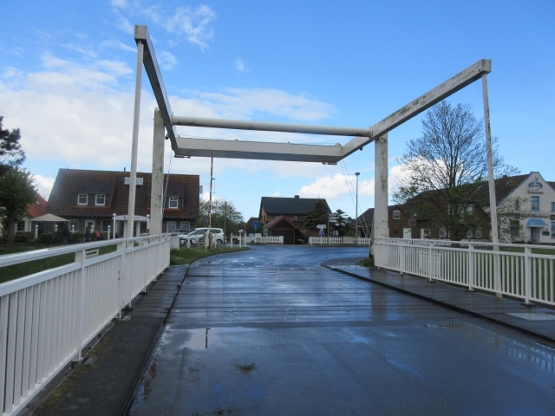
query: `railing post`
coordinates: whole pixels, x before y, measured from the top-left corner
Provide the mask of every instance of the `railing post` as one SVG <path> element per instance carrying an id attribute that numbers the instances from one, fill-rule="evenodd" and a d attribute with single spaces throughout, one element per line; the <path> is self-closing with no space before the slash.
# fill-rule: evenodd
<path id="1" fill-rule="evenodd" d="M 82 347 L 84 335 L 84 324 L 85 302 L 85 282 L 86 278 L 85 261 L 86 258 L 85 249 L 75 252 L 75 262 L 81 262 L 80 290 L 80 294 L 78 311 L 79 315 L 78 324 L 78 348 L 77 361 L 81 361 L 82 357 Z"/>
<path id="2" fill-rule="evenodd" d="M 435 263 L 433 257 L 433 244 L 431 241 L 429 244 L 429 266 L 428 270 L 429 276 L 429 281 L 432 282 L 434 274 L 435 269 L 434 265 Z"/>
<path id="3" fill-rule="evenodd" d="M 468 256 L 468 291 L 473 291 L 474 281 L 474 253 L 473 244 L 469 241 Z"/>
<path id="4" fill-rule="evenodd" d="M 405 247 L 403 242 L 401 242 L 401 244 L 399 246 L 399 260 L 400 274 L 403 275 L 405 271 Z"/>
<path id="5" fill-rule="evenodd" d="M 532 295 L 532 267 L 530 255 L 531 255 L 531 248 L 526 246 L 524 250 L 525 256 L 525 298 L 524 305 L 531 305 L 530 299 Z"/>

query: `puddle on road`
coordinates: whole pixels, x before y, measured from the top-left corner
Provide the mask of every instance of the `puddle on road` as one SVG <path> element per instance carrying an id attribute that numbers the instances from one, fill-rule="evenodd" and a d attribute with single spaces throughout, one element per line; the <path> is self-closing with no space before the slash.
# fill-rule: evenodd
<path id="1" fill-rule="evenodd" d="M 190 335 L 190 339 L 184 342 L 182 346 L 185 348 L 193 350 L 201 350 L 218 347 L 233 341 L 234 336 L 246 332 L 255 331 L 255 328 L 234 327 L 236 328 L 206 328 L 186 330 Z"/>

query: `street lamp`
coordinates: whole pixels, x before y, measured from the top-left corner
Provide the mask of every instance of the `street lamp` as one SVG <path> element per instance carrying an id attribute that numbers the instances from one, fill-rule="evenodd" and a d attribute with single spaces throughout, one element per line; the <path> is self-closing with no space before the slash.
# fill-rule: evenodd
<path id="1" fill-rule="evenodd" d="M 356 193 L 355 212 L 355 244 L 359 243 L 358 242 L 358 178 L 360 174 L 360 172 L 355 172 L 356 180 Z"/>

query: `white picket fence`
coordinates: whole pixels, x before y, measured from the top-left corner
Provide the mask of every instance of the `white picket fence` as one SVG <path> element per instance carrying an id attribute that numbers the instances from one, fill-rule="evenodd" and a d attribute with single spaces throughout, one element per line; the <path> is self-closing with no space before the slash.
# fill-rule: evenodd
<path id="1" fill-rule="evenodd" d="M 355 239 L 355 237 L 332 237 L 318 236 L 316 237 L 309 237 L 309 244 L 312 245 L 358 245 L 369 246 L 372 239 L 368 238 L 359 237 Z"/>
<path id="2" fill-rule="evenodd" d="M 545 249 L 547 246 L 507 244 L 496 244 L 481 242 L 454 242 L 442 240 L 410 239 L 376 239 L 373 248 L 376 266 L 383 268 L 468 287 L 469 290 L 477 289 L 522 299 L 527 304 L 534 302 L 555 306 L 555 255 L 539 254 L 532 253 L 533 249 Z"/>
<path id="3" fill-rule="evenodd" d="M 230 240 L 231 247 L 234 243 L 235 240 L 237 245 L 242 246 L 249 244 L 279 244 L 284 245 L 284 236 L 267 236 L 257 235 L 253 237 L 249 236 L 242 236 L 240 235 L 236 236 L 232 234 Z"/>
<path id="4" fill-rule="evenodd" d="M 0 256 L 0 274 L 3 267 L 35 260 L 42 260 L 62 254 L 74 253 L 75 261 L 69 264 L 0 284 L 0 408 L 2 415 L 15 415 L 68 363 L 82 359 L 82 349 L 143 290 L 169 266 L 171 237 L 165 235 L 113 240 L 52 248 Z M 117 251 L 99 256 L 100 247 L 117 244 Z"/>

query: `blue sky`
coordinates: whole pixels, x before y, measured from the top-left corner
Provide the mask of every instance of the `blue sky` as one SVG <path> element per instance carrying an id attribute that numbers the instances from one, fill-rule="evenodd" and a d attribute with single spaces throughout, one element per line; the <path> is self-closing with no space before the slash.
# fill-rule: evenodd
<path id="1" fill-rule="evenodd" d="M 488 76 L 492 134 L 499 138 L 500 154 L 523 173 L 538 171 L 548 180 L 555 180 L 553 161 L 555 153 L 555 2 L 548 0 L 526 1 L 287 1 L 151 1 L 143 0 L 55 1 L 23 0 L 2 5 L 3 23 L 0 28 L 0 115 L 4 116 L 4 128 L 20 128 L 27 169 L 34 173 L 39 190 L 47 198 L 59 168 L 121 170 L 130 168 L 136 49 L 132 30 L 135 23 L 148 26 L 174 115 L 355 127 L 368 127 L 482 58 L 492 60 L 492 73 Z M 304 163 L 214 159 L 215 197 L 231 200 L 246 219 L 257 215 L 261 196 L 325 197 L 331 207 L 355 216 L 355 172 L 359 172 L 359 213 L 373 206 L 374 160 L 373 144 L 335 166 Z M 349 138 L 177 128 L 180 134 L 206 138 L 280 141 L 327 144 L 346 143 Z M 152 116 L 155 103 L 148 81 L 143 77 L 138 170 L 149 171 L 151 167 Z M 405 151 L 407 141 L 421 134 L 421 120 L 417 117 L 389 133 L 390 185 L 393 191 L 399 168 L 395 160 Z M 210 159 L 172 159 L 167 144 L 165 171 L 200 175 L 207 199 L 210 180 Z M 475 83 L 450 97 L 449 102 L 470 104 L 478 120 L 483 117 L 481 82 Z"/>

